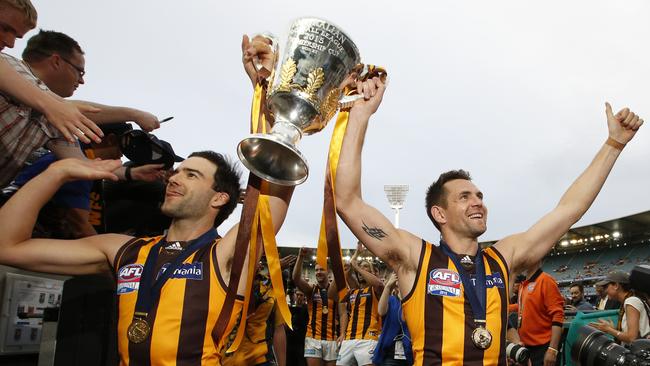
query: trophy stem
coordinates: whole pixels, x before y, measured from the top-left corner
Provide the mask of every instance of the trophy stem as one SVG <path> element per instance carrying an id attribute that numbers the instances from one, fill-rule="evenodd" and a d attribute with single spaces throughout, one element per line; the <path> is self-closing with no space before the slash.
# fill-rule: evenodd
<path id="1" fill-rule="evenodd" d="M 270 134 L 254 134 L 241 141 L 237 149 L 240 160 L 254 174 L 270 182 L 281 185 L 292 186 L 303 183 L 308 177 L 308 166 L 306 160 L 296 147 L 302 136 L 301 129 L 288 122 L 280 120 L 275 122 Z"/>
<path id="2" fill-rule="evenodd" d="M 298 143 L 303 135 L 301 130 L 295 125 L 288 121 L 280 120 L 276 120 L 271 130 L 271 134 L 276 136 L 285 143 L 295 148 Z"/>

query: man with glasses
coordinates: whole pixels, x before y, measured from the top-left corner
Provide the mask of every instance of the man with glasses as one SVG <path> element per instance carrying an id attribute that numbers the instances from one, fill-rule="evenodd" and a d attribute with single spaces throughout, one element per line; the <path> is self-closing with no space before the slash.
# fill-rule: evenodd
<path id="1" fill-rule="evenodd" d="M 41 30 L 38 34 L 30 38 L 22 54 L 22 57 L 36 77 L 45 83 L 51 91 L 64 98 L 71 97 L 80 84 L 84 84 L 85 66 L 85 60 L 84 53 L 77 42 L 69 36 L 58 32 Z"/>
<path id="2" fill-rule="evenodd" d="M 157 118 L 151 114 L 130 108 L 114 107 L 84 102 L 69 103 L 62 98 L 69 97 L 83 80 L 85 62 L 81 48 L 72 38 L 58 32 L 42 32 L 35 36 L 33 46 L 28 46 L 25 62 L 4 53 L 0 53 L 0 187 L 5 187 L 18 173 L 35 151 L 44 146 L 51 150 L 60 158 L 70 157 L 84 158 L 73 134 L 86 143 L 102 141 L 97 137 L 103 133 L 95 124 L 134 121 L 148 131 L 160 126 Z M 36 11 L 28 0 L 0 0 L 0 50 L 6 47 L 13 47 L 16 38 L 20 38 L 36 25 Z M 59 122 L 76 118 L 83 123 L 64 127 Z M 82 115 L 79 111 L 92 112 L 93 121 Z M 125 180 L 125 168 L 114 173 Z M 151 176 L 158 173 L 150 170 Z"/>
<path id="3" fill-rule="evenodd" d="M 22 54 L 23 59 L 35 76 L 43 82 L 53 92 L 63 98 L 71 97 L 80 84 L 85 84 L 85 61 L 84 52 L 76 41 L 64 33 L 52 31 L 41 30 L 38 34 L 30 38 Z M 143 130 L 148 131 L 154 130 L 160 126 L 158 119 L 150 113 L 131 108 L 108 106 L 84 101 L 79 103 L 88 104 L 98 108 L 98 112 L 93 113 L 92 120 L 98 124 L 132 121 L 138 124 Z"/>
<path id="4" fill-rule="evenodd" d="M 63 33 L 51 31 L 41 31 L 30 39 L 22 55 L 23 61 L 6 54 L 0 54 L 0 58 L 5 60 L 26 79 L 45 91 L 52 92 L 61 98 L 71 97 L 80 84 L 84 84 L 85 64 L 84 52 L 76 41 Z M 51 150 L 57 158 L 85 158 L 77 142 L 71 143 L 60 137 L 48 124 L 42 115 L 29 111 L 23 106 L 5 98 L 0 106 L 2 125 L 15 125 L 17 121 L 25 127 L 16 128 L 13 133 L 0 134 L 1 147 L 9 146 L 16 141 L 16 136 L 31 135 L 34 131 L 39 132 L 42 127 L 45 134 L 35 133 L 38 137 L 27 143 L 20 142 L 19 156 L 5 155 L 7 164 L 0 164 L 2 175 L 0 182 L 4 186 L 14 178 L 25 162 L 37 149 L 44 146 Z M 88 105 L 96 109 L 92 114 L 92 119 L 98 124 L 103 124 L 134 121 L 145 130 L 149 131 L 159 127 L 158 118 L 149 113 L 132 108 L 108 106 L 94 103 L 77 101 L 81 105 Z M 133 179 L 152 180 L 157 178 L 162 174 L 157 167 L 146 166 L 132 169 Z M 127 179 L 125 168 L 120 168 L 115 172 L 122 180 Z"/>
<path id="5" fill-rule="evenodd" d="M 84 83 L 85 65 L 84 53 L 77 42 L 65 34 L 58 32 L 41 30 L 38 34 L 30 38 L 22 55 L 24 64 L 35 77 L 54 93 L 63 98 L 72 96 L 79 85 Z M 96 234 L 89 221 L 90 213 L 90 195 L 92 184 L 84 181 L 68 182 L 52 201 L 52 216 L 64 218 L 68 222 L 63 231 L 58 230 L 54 232 L 68 233 L 61 238 L 78 238 Z M 90 158 L 120 158 L 119 141 L 121 134 L 113 134 L 116 125 L 121 132 L 126 124 L 121 121 L 134 121 L 147 131 L 159 126 L 157 118 L 149 113 L 130 108 L 107 106 L 89 103 L 99 107 L 100 111 L 93 116 L 102 126 L 105 136 L 103 144 L 87 146 L 86 155 Z M 35 153 L 33 164 L 23 169 L 11 186 L 7 188 L 7 192 L 11 193 L 44 170 L 57 159 L 67 157 L 84 158 L 80 148 L 59 140 L 50 142 L 47 146 L 54 152 Z M 130 168 L 129 175 L 123 166 L 114 173 L 126 180 L 154 181 L 160 178 L 162 171 L 159 166 L 149 164 Z M 110 145 L 117 148 L 118 156 L 103 156 L 92 153 L 94 147 Z"/>
<path id="6" fill-rule="evenodd" d="M 78 137 L 82 142 L 100 141 L 101 131 L 94 122 L 82 114 L 90 112 L 95 109 L 88 106 L 81 106 L 67 102 L 47 89 L 20 60 L 0 52 L 0 187 L 6 185 L 15 175 L 33 151 L 47 142 L 57 139 L 65 139 L 74 143 Z M 37 12 L 29 0 L 0 0 L 0 51 L 6 47 L 13 48 L 16 39 L 21 37 L 36 26 Z"/>

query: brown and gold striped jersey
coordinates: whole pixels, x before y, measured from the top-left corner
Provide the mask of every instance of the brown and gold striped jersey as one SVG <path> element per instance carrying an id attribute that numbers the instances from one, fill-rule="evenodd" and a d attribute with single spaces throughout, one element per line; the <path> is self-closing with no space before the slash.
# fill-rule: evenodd
<path id="1" fill-rule="evenodd" d="M 309 322 L 308 321 L 306 336 L 312 338 L 319 340 L 336 340 L 338 336 L 338 328 L 337 324 L 338 316 L 337 301 L 327 297 L 327 291 L 330 285 L 326 288 L 320 288 L 317 284 L 313 286 L 312 296 L 308 300 Z M 327 298 L 327 310 L 323 313 L 323 297 Z"/>
<path id="2" fill-rule="evenodd" d="M 225 299 L 227 288 L 221 276 L 217 262 L 216 249 L 220 239 L 216 239 L 212 244 L 205 246 L 187 258 L 162 287 L 159 298 L 155 299 L 150 313 L 147 319 L 152 327 L 151 335 L 142 343 L 131 343 L 127 338 L 127 329 L 132 321 L 141 277 L 146 258 L 150 250 L 162 237 L 134 239 L 125 244 L 117 253 L 114 264 L 116 270 L 118 302 L 118 347 L 121 366 L 145 365 L 220 365 L 220 349 L 223 345 L 224 339 L 219 339 L 216 345 L 211 335 Z M 162 248 L 155 267 L 154 279 L 165 270 L 168 263 L 180 253 L 179 246 L 184 246 L 183 242 L 171 242 L 168 250 Z M 236 301 L 226 334 L 230 332 L 241 310 L 242 301 Z"/>
<path id="3" fill-rule="evenodd" d="M 255 294 L 251 300 L 256 302 L 254 311 L 247 314 L 246 330 L 239 346 L 235 352 L 231 353 L 225 353 L 226 347 L 223 348 L 222 366 L 259 365 L 273 362 L 274 358 L 272 354 L 273 338 L 275 327 L 284 324 L 284 320 L 277 308 L 276 300 L 272 295 L 272 289 L 270 280 L 266 279 L 259 284 L 259 288 L 254 290 Z M 229 337 L 234 339 L 237 329 L 233 329 Z"/>
<path id="4" fill-rule="evenodd" d="M 345 340 L 377 340 L 381 329 L 381 320 L 378 313 L 378 297 L 375 293 L 374 288 L 370 286 L 360 289 L 349 290 L 344 300 L 348 303 L 348 321 Z"/>
<path id="5" fill-rule="evenodd" d="M 464 289 L 457 270 L 452 260 L 437 247 L 423 241 L 415 282 L 410 292 L 403 300 L 403 308 L 404 316 L 411 334 L 415 365 L 506 365 L 505 346 L 506 323 L 508 300 L 508 269 L 505 260 L 495 248 L 488 248 L 484 250 L 483 258 L 486 275 L 486 298 L 487 329 L 491 332 L 493 339 L 491 346 L 486 350 L 477 349 L 472 342 L 471 334 L 475 327 L 471 307 L 464 293 Z"/>

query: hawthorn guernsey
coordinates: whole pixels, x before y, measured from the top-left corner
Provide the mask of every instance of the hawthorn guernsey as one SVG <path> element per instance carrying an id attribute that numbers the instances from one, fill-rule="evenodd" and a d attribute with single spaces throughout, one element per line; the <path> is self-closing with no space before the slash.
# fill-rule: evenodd
<path id="1" fill-rule="evenodd" d="M 430 272 L 428 284 L 428 293 L 432 295 L 445 296 L 461 296 L 461 282 L 459 274 L 451 269 L 439 268 Z M 490 288 L 495 287 L 500 288 L 504 288 L 505 284 L 502 275 L 498 272 L 490 274 L 486 274 L 486 288 Z M 471 279 L 472 285 L 475 285 L 476 279 L 473 275 Z"/>

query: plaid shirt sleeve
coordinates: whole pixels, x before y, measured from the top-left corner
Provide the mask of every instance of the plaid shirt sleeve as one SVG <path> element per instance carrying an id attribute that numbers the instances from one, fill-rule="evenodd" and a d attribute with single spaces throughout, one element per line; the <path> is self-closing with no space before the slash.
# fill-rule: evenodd
<path id="1" fill-rule="evenodd" d="M 57 129 L 51 126 L 43 114 L 1 92 L 0 93 L 0 186 L 6 186 L 18 173 L 31 153 L 53 139 L 58 139 L 62 136 Z M 0 53 L 1 57 L 13 67 L 21 75 L 44 91 L 49 90 L 42 81 L 35 77 L 27 65 L 20 60 L 4 53 Z"/>

